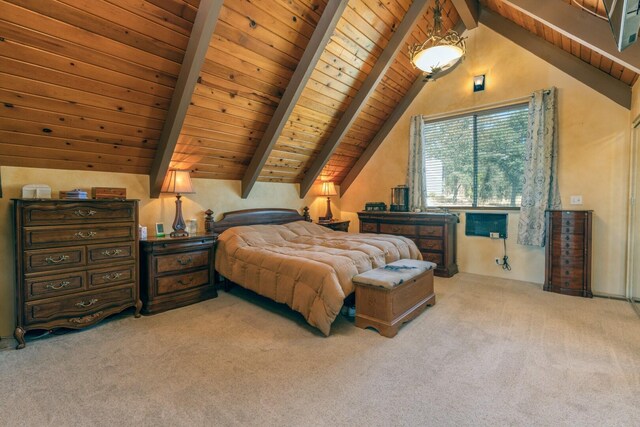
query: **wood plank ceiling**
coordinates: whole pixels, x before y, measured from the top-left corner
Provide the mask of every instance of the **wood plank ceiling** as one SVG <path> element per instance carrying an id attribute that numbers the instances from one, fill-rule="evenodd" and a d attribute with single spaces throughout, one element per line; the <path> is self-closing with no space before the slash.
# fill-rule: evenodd
<path id="1" fill-rule="evenodd" d="M 0 0 L 0 165 L 149 174 L 198 8 L 200 0 Z M 224 0 L 171 162 L 171 168 L 192 170 L 193 177 L 242 180 L 329 0 Z M 301 183 L 312 164 L 325 163 L 318 156 L 412 5 L 412 0 L 349 0 L 323 52 L 257 177 L 259 181 Z M 410 66 L 405 47 L 401 48 L 320 173 L 319 179 L 341 183 L 421 73 Z M 480 4 L 510 20 L 626 84 L 633 86 L 639 75 L 497 0 L 480 0 Z M 430 6 L 410 31 L 407 43 L 421 42 L 434 19 Z M 444 28 L 452 28 L 461 22 L 451 0 L 442 0 Z M 596 13 L 603 13 L 599 0 L 576 0 Z"/>

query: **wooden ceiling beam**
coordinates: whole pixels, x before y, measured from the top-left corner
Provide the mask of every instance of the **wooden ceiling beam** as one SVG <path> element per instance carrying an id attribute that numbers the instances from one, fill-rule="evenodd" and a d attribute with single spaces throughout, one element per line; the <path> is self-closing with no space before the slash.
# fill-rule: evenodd
<path id="1" fill-rule="evenodd" d="M 198 9 L 180 71 L 169 107 L 150 174 L 150 197 L 155 198 L 159 197 L 160 191 L 172 157 L 201 68 L 223 4 L 223 0 L 202 0 Z"/>
<path id="2" fill-rule="evenodd" d="M 329 0 L 298 65 L 284 93 L 272 118 L 269 123 L 246 171 L 243 177 L 241 193 L 242 198 L 247 198 L 276 143 L 290 115 L 316 66 L 319 59 L 331 37 L 338 22 L 349 0 Z"/>
<path id="3" fill-rule="evenodd" d="M 369 74 L 361 86 L 358 92 L 345 111 L 337 125 L 306 173 L 300 186 L 300 197 L 304 198 L 310 189 L 342 139 L 346 134 L 371 95 L 393 62 L 400 49 L 404 47 L 404 42 L 409 36 L 414 26 L 426 11 L 428 0 L 415 0 L 410 7 Z"/>
<path id="4" fill-rule="evenodd" d="M 479 13 L 479 7 L 478 0 L 452 0 L 453 5 L 457 11 L 465 27 L 469 30 L 477 27 L 478 23 Z"/>
<path id="5" fill-rule="evenodd" d="M 631 87 L 575 56 L 552 44 L 505 18 L 482 7 L 480 14 L 480 22 L 498 33 L 557 68 L 566 73 L 607 97 L 618 104 L 628 109 L 631 107 Z"/>
<path id="6" fill-rule="evenodd" d="M 564 2 L 560 1 L 520 0 L 501 0 L 506 4 L 559 32 L 569 38 L 595 51 L 611 60 L 632 70 L 636 73 L 640 73 L 640 43 L 636 43 L 630 46 L 622 52 L 617 51 L 616 42 L 609 23 L 590 14 L 579 10 Z"/>

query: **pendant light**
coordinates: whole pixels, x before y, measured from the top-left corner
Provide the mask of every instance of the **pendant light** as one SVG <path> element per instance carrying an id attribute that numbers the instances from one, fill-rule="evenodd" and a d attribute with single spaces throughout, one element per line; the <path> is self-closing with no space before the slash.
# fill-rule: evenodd
<path id="1" fill-rule="evenodd" d="M 416 68 L 421 70 L 429 77 L 446 70 L 457 64 L 463 57 L 466 50 L 464 38 L 452 29 L 442 35 L 442 21 L 440 4 L 440 0 L 435 0 L 434 15 L 434 22 L 433 26 L 427 33 L 427 39 L 421 44 L 415 44 L 409 47 L 409 55 L 412 65 Z"/>

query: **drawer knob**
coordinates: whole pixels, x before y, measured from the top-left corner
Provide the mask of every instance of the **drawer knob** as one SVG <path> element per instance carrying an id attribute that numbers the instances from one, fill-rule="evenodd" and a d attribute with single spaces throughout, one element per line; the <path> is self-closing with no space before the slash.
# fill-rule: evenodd
<path id="1" fill-rule="evenodd" d="M 63 281 L 59 283 L 51 282 L 44 287 L 47 289 L 57 290 L 62 289 L 70 285 L 72 283 L 68 281 Z"/>
<path id="2" fill-rule="evenodd" d="M 565 274 L 568 275 L 570 274 L 570 271 L 566 270 L 568 271 L 565 271 Z"/>
<path id="3" fill-rule="evenodd" d="M 74 214 L 79 217 L 87 217 L 95 215 L 97 212 L 93 210 L 88 209 L 86 210 L 79 209 L 75 211 L 74 210 Z"/>
<path id="4" fill-rule="evenodd" d="M 570 232 L 570 229 L 568 228 L 566 228 L 565 232 L 568 233 Z"/>
<path id="5" fill-rule="evenodd" d="M 177 262 L 181 265 L 184 266 L 189 264 L 192 262 L 192 258 L 190 256 L 186 258 L 177 258 Z"/>
<path id="6" fill-rule="evenodd" d="M 96 236 L 98 234 L 95 232 L 91 231 L 87 233 L 80 231 L 81 232 L 76 232 L 74 236 L 78 238 L 86 239 L 91 238 Z"/>
<path id="7" fill-rule="evenodd" d="M 112 273 L 108 273 L 103 276 L 103 279 L 109 281 L 115 280 L 119 279 L 122 275 L 122 273 L 118 272 L 114 272 Z"/>
<path id="8" fill-rule="evenodd" d="M 188 278 L 190 279 L 184 281 L 181 279 L 178 280 L 177 283 L 183 286 L 186 286 L 192 284 L 193 280 L 193 277 Z"/>
<path id="9" fill-rule="evenodd" d="M 107 249 L 107 250 L 102 251 L 101 254 L 105 256 L 115 256 L 119 255 L 124 251 L 120 249 L 115 249 L 111 251 Z"/>
<path id="10" fill-rule="evenodd" d="M 571 221 L 569 220 L 567 220 L 566 223 L 567 226 L 571 224 Z"/>
<path id="11" fill-rule="evenodd" d="M 54 258 L 50 256 L 46 258 L 45 257 L 45 262 L 49 264 L 56 264 L 69 260 L 70 257 L 67 255 L 61 255 L 57 258 L 59 259 L 54 259 Z"/>
<path id="12" fill-rule="evenodd" d="M 568 265 L 569 264 L 569 260 L 565 260 L 565 264 Z"/>
<path id="13" fill-rule="evenodd" d="M 74 304 L 78 307 L 82 308 L 86 308 L 91 306 L 98 302 L 99 300 L 95 298 L 94 298 L 87 301 L 82 301 L 78 303 Z"/>

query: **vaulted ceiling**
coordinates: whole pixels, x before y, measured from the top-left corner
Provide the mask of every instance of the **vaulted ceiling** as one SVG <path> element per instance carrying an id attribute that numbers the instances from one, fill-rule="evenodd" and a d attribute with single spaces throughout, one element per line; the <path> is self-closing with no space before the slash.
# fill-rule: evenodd
<path id="1" fill-rule="evenodd" d="M 242 180 L 242 197 L 247 197 L 256 181 L 299 183 L 303 196 L 317 179 L 335 181 L 344 192 L 425 83 L 407 59 L 407 45 L 423 41 L 434 17 L 430 0 L 48 0 L 0 0 L 0 165 L 150 174 L 152 196 L 157 194 L 167 168 L 189 169 L 194 177 Z M 602 0 L 442 0 L 444 28 L 471 29 L 480 21 L 624 105 L 640 72 L 638 45 L 620 54 L 592 29 L 608 29 L 608 23 L 593 15 L 603 14 Z M 556 16 L 571 16 L 558 24 Z"/>

